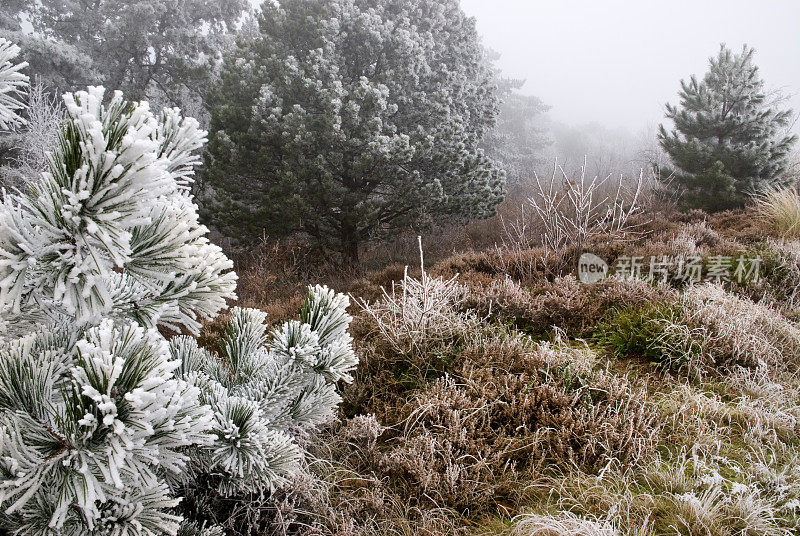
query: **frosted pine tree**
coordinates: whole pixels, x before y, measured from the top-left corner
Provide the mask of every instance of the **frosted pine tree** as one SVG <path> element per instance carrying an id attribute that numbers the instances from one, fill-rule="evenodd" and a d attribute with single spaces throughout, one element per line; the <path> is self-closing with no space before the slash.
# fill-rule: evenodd
<path id="1" fill-rule="evenodd" d="M 213 189 L 215 204 L 223 209 L 207 213 L 218 228 L 236 240 L 253 241 L 261 236 L 301 232 L 329 250 L 338 251 L 345 262 L 357 265 L 360 250 L 366 242 L 398 230 L 438 222 L 490 217 L 504 196 L 505 174 L 479 147 L 482 137 L 493 127 L 499 104 L 492 72 L 473 20 L 464 13 L 458 0 L 283 0 L 279 2 L 263 2 L 254 39 L 242 40 L 223 63 L 219 80 L 208 96 L 211 132 L 209 148 L 214 164 L 203 177 Z"/>
<path id="2" fill-rule="evenodd" d="M 663 176 L 674 175 L 669 187 L 682 194 L 684 208 L 700 208 L 711 211 L 743 207 L 752 194 L 765 188 L 785 185 L 790 152 L 798 137 L 789 133 L 793 112 L 781 106 L 781 100 L 766 92 L 765 85 L 753 60 L 755 50 L 745 45 L 738 55 L 722 44 L 717 56 L 709 59 L 709 70 L 700 80 L 693 75 L 688 82 L 681 80 L 680 106 L 666 105 L 666 117 L 674 123 L 674 129 L 670 131 L 661 124 L 658 136 L 661 147 L 670 156 L 672 169 L 661 170 Z"/>
<path id="3" fill-rule="evenodd" d="M 57 146 L 49 156 L 50 166 L 27 194 L 4 193 L 0 218 L 0 527 L 11 534 L 72 535 L 176 535 L 183 520 L 176 510 L 182 490 L 193 487 L 196 478 L 217 480 L 216 493 L 267 491 L 283 485 L 296 470 L 303 455 L 292 433 L 312 427 L 332 415 L 339 400 L 334 382 L 347 379 L 356 362 L 348 331 L 347 298 L 320 287 L 311 288 L 299 320 L 267 333 L 263 312 L 235 308 L 224 335 L 221 356 L 211 354 L 186 335 L 167 341 L 164 328 L 196 334 L 202 322 L 218 315 L 234 295 L 236 276 L 223 252 L 208 241 L 188 187 L 206 134 L 175 108 L 153 115 L 146 103 L 127 103 L 118 92 L 106 102 L 102 87 L 65 96 L 67 118 Z M 11 125 L 16 105 L 1 101 L 0 113 Z M 206 526 L 205 534 L 221 534 L 198 520 L 185 524 L 183 533 L 192 534 L 192 527 Z"/>

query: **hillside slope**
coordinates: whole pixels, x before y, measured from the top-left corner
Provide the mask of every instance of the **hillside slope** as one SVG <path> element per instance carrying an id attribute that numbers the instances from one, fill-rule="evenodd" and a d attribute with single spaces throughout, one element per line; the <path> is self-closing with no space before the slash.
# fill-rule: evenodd
<path id="1" fill-rule="evenodd" d="M 598 238 L 584 248 L 621 270 L 641 262 L 641 277 L 610 278 L 590 286 L 575 277 L 579 251 L 548 252 L 542 249 L 499 249 L 453 256 L 412 277 L 395 267 L 351 282 L 355 314 L 354 333 L 361 361 L 354 383 L 344 389 L 343 419 L 306 442 L 316 460 L 307 470 L 323 480 L 298 482 L 291 492 L 267 500 L 251 534 L 349 534 L 680 535 L 690 536 L 795 534 L 800 520 L 800 446 L 797 439 L 800 415 L 800 324 L 800 244 L 782 238 L 746 211 L 710 216 L 697 213 L 672 222 L 657 219 L 626 240 Z M 230 518 L 237 528 L 254 514 L 238 512 Z M 688 267 L 700 265 L 701 281 L 691 282 Z"/>

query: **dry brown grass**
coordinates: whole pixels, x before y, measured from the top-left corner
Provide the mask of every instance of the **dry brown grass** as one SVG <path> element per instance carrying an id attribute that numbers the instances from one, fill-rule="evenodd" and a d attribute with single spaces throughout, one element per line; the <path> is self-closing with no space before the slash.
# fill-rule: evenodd
<path id="1" fill-rule="evenodd" d="M 530 333 L 541 336 L 551 333 L 554 328 L 565 330 L 571 337 L 584 337 L 589 335 L 594 326 L 601 322 L 612 308 L 634 307 L 647 303 L 660 303 L 673 301 L 678 298 L 676 292 L 668 287 L 655 287 L 642 280 L 624 280 L 610 279 L 595 285 L 583 285 L 574 276 L 570 275 L 550 281 L 544 281 L 530 288 L 523 287 L 509 278 L 494 280 L 487 285 L 472 288 L 468 304 L 482 315 L 490 315 L 497 320 L 511 324 Z"/>
<path id="2" fill-rule="evenodd" d="M 459 298 L 442 302 L 433 325 L 405 330 L 386 300 L 378 316 L 355 310 L 352 331 L 361 361 L 353 383 L 343 391 L 342 420 L 306 443 L 315 459 L 308 468 L 314 479 L 239 514 L 258 521 L 260 534 L 357 535 L 547 535 L 586 534 L 607 536 L 787 534 L 795 498 L 800 512 L 800 457 L 794 446 L 800 420 L 795 372 L 800 363 L 800 339 L 786 309 L 766 306 L 768 301 L 788 303 L 783 294 L 792 291 L 791 266 L 783 280 L 773 274 L 768 286 L 679 289 L 636 281 L 612 280 L 590 286 L 580 284 L 573 275 L 579 250 L 548 252 L 533 240 L 512 244 L 502 224 L 516 217 L 513 203 L 502 206 L 503 217 L 426 236 L 426 257 L 437 263 L 429 277 L 445 282 L 458 273 Z M 273 322 L 296 310 L 295 302 L 308 282 L 322 282 L 374 303 L 386 299 L 381 290 L 403 282 L 407 264 L 418 265 L 416 235 L 370 248 L 361 272 L 345 271 L 315 258 L 298 268 L 299 252 L 258 250 L 239 260 L 242 302 L 267 309 Z M 615 311 L 634 310 L 656 304 L 686 312 L 674 318 L 675 334 L 702 332 L 712 374 L 693 376 L 666 374 L 642 360 L 624 356 L 613 360 L 577 339 L 591 336 L 601 320 L 613 320 Z M 642 236 L 623 244 L 600 235 L 586 247 L 612 264 L 620 255 L 715 254 L 754 250 L 753 242 L 769 235 L 746 211 L 709 215 L 700 212 L 649 219 Z M 708 483 L 717 472 L 725 477 L 717 492 Z M 211 324 L 202 334 L 212 345 L 217 331 Z M 420 281 L 419 269 L 407 272 Z"/>
<path id="3" fill-rule="evenodd" d="M 373 387 L 366 411 L 374 412 L 383 426 L 380 442 L 358 443 L 360 472 L 373 475 L 410 506 L 422 509 L 447 508 L 470 516 L 515 511 L 524 499 L 525 483 L 555 471 L 579 470 L 594 472 L 629 466 L 653 449 L 652 439 L 660 426 L 654 411 L 648 407 L 646 389 L 597 366 L 595 354 L 585 347 L 571 348 L 562 344 L 535 344 L 526 338 L 498 331 L 473 337 L 453 356 L 447 373 L 427 383 L 418 377 L 419 387 L 403 395 L 401 385 L 383 401 L 387 393 Z M 362 377 L 358 381 L 383 384 L 392 382 L 386 375 Z M 393 367 L 384 361 L 383 370 Z"/>
<path id="4" fill-rule="evenodd" d="M 755 197 L 755 208 L 759 217 L 772 230 L 782 236 L 790 238 L 800 238 L 800 193 L 794 188 L 771 188 Z"/>

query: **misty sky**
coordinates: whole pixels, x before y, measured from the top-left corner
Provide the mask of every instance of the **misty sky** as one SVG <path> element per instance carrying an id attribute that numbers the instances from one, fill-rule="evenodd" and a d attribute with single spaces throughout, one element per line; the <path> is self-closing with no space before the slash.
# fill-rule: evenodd
<path id="1" fill-rule="evenodd" d="M 573 124 L 599 122 L 611 128 L 624 127 L 633 133 L 662 120 L 664 103 L 676 102 L 680 79 L 705 73 L 708 57 L 717 53 L 721 41 L 738 51 L 744 42 L 756 48 L 755 61 L 769 88 L 778 88 L 792 94 L 791 107 L 800 112 L 800 0 L 462 0 L 463 10 L 477 18 L 477 24 L 487 46 L 502 54 L 499 65 L 506 75 L 528 80 L 523 92 L 535 95 L 552 107 L 550 114 L 554 119 Z M 800 124 L 793 129 L 800 133 Z"/>

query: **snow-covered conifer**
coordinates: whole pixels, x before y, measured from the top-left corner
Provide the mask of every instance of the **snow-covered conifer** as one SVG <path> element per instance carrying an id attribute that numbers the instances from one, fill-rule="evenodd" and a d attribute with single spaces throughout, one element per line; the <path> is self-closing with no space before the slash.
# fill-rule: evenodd
<path id="1" fill-rule="evenodd" d="M 164 480 L 164 473 L 182 474 L 189 459 L 185 447 L 209 444 L 214 438 L 209 432 L 213 417 L 211 408 L 199 403 L 200 390 L 171 374 L 178 363 L 170 359 L 165 339 L 155 331 L 130 323 L 117 326 L 107 320 L 79 335 L 72 325 L 42 331 L 0 345 L 0 503 L 3 509 L 2 524 L 17 534 L 174 534 L 181 519 L 169 511 L 178 503 Z"/>
<path id="2" fill-rule="evenodd" d="M 218 438 L 211 448 L 198 449 L 194 471 L 218 476 L 218 493 L 225 495 L 276 488 L 296 470 L 302 454 L 290 431 L 308 430 L 330 418 L 340 399 L 334 384 L 339 380 L 352 381 L 350 373 L 357 363 L 347 328 L 351 320 L 345 309 L 350 305 L 347 297 L 320 286 L 310 288 L 299 320 L 291 321 L 268 333 L 264 313 L 251 309 L 234 308 L 221 340 L 219 357 L 199 347 L 192 337 L 177 337 L 171 343 L 172 356 L 181 363 L 178 376 L 201 387 L 201 399 L 215 410 L 214 432 Z"/>
<path id="3" fill-rule="evenodd" d="M 435 221 L 491 217 L 504 194 L 505 174 L 480 148 L 481 138 L 493 127 L 499 104 L 492 70 L 472 19 L 465 14 L 458 0 L 286 0 L 262 3 L 257 35 L 241 42 L 224 60 L 218 81 L 211 89 L 207 102 L 211 116 L 209 152 L 214 161 L 204 178 L 220 210 L 208 211 L 216 226 L 237 241 L 257 240 L 264 232 L 271 235 L 301 232 L 328 249 L 340 252 L 344 261 L 356 264 L 363 244 L 386 233 Z"/>
<path id="4" fill-rule="evenodd" d="M 356 361 L 348 332 L 347 298 L 322 287 L 311 288 L 299 320 L 268 332 L 264 312 L 235 308 L 222 337 L 220 356 L 201 348 L 191 336 L 179 336 L 168 342 L 159 327 L 196 333 L 203 321 L 214 318 L 234 295 L 236 280 L 231 261 L 207 239 L 189 188 L 205 134 L 194 119 L 184 118 L 176 108 L 153 114 L 146 103 L 126 103 L 119 92 L 107 99 L 102 87 L 65 95 L 66 120 L 57 145 L 49 156 L 49 166 L 27 194 L 5 192 L 0 211 L 0 530 L 13 534 L 145 536 L 182 533 L 220 536 L 221 531 L 203 518 L 184 520 L 177 509 L 182 491 L 224 494 L 267 492 L 286 483 L 299 468 L 303 453 L 295 436 L 329 418 L 339 402 L 334 382 L 347 379 Z"/>
<path id="5" fill-rule="evenodd" d="M 19 71 L 28 65 L 24 63 L 14 64 L 13 61 L 19 53 L 19 47 L 0 37 L 0 130 L 5 130 L 24 123 L 23 119 L 16 112 L 24 107 L 22 103 L 18 98 L 27 86 L 29 77 Z"/>
<path id="6" fill-rule="evenodd" d="M 666 116 L 674 125 L 672 131 L 661 125 L 658 135 L 661 147 L 671 158 L 671 168 L 660 171 L 665 176 L 675 174 L 669 188 L 682 195 L 683 208 L 697 208 L 714 211 L 743 207 L 752 194 L 769 188 L 786 186 L 791 151 L 798 138 L 790 133 L 793 112 L 783 106 L 779 94 L 767 92 L 754 60 L 754 49 L 746 46 L 737 54 L 723 44 L 716 57 L 709 58 L 709 70 L 702 78 L 692 77 L 688 81 L 681 81 L 680 106 L 666 105 Z"/>
<path id="7" fill-rule="evenodd" d="M 206 237 L 207 229 L 198 223 L 197 210 L 186 187 L 198 158 L 192 153 L 205 142 L 205 134 L 194 119 L 181 117 L 178 110 L 167 110 L 156 118 L 146 103 L 126 103 L 119 92 L 103 105 L 104 89 L 89 87 L 89 91 L 66 95 L 67 121 L 54 152 L 50 155 L 50 166 L 28 195 L 6 195 L 0 213 L 0 306 L 4 308 L 8 334 L 24 332 L 33 316 L 95 324 L 103 317 L 133 318 L 146 327 L 161 325 L 175 329 L 198 330 L 201 320 L 213 318 L 233 295 L 235 280 L 231 262 Z"/>

